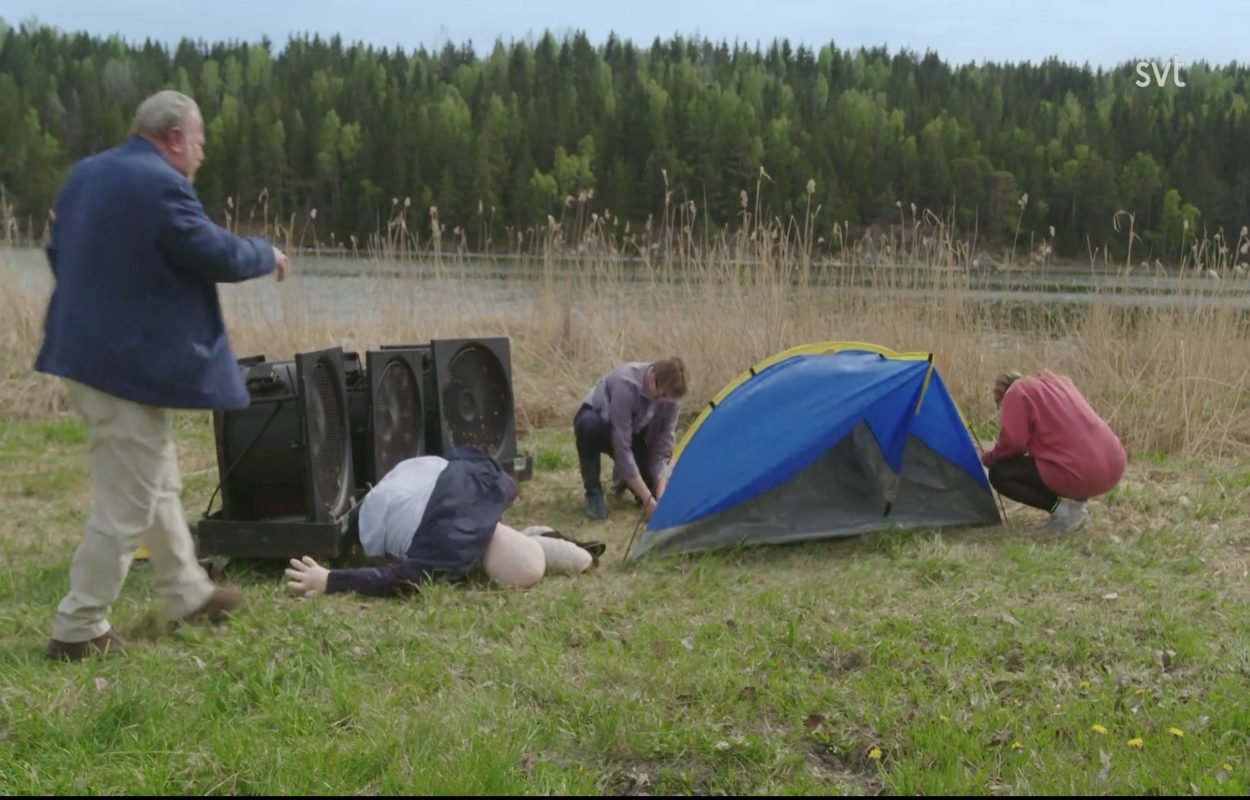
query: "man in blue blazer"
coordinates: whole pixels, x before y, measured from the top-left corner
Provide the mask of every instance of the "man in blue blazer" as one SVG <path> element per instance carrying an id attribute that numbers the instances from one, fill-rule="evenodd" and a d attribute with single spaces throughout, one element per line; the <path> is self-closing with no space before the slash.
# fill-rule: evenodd
<path id="1" fill-rule="evenodd" d="M 198 562 L 180 498 L 181 485 L 171 424 L 173 409 L 244 408 L 250 400 L 226 336 L 216 283 L 245 281 L 272 272 L 282 281 L 288 270 L 287 256 L 264 239 L 235 237 L 209 220 L 191 185 L 204 156 L 203 119 L 194 100 L 177 92 L 161 91 L 139 105 L 127 142 L 75 164 L 56 201 L 52 233 L 47 252 L 55 283 L 46 316 L 44 341 L 34 368 L 63 378 L 71 400 L 87 424 L 93 503 L 70 573 L 70 592 L 58 605 L 48 657 L 69 660 L 124 650 L 124 643 L 112 630 L 106 615 L 122 589 L 136 547 L 143 542 L 149 551 L 165 616 L 171 620 L 222 619 L 239 605 L 239 590 L 215 587 Z"/>

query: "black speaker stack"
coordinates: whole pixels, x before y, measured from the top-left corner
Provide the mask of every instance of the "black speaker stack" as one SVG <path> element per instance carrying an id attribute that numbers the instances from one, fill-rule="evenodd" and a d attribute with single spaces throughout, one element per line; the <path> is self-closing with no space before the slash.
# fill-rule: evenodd
<path id="1" fill-rule="evenodd" d="M 213 413 L 222 508 L 199 519 L 197 533 L 199 555 L 251 558 L 340 557 L 355 538 L 355 513 L 366 492 L 402 460 L 424 455 L 439 455 L 455 447 L 472 446 L 490 455 L 518 480 L 532 478 L 532 460 L 518 453 L 509 338 L 434 339 L 427 345 L 386 345 L 361 357 L 337 347 L 297 354 L 293 360 L 269 362 L 261 355 L 238 360 L 251 398 L 247 408 Z"/>

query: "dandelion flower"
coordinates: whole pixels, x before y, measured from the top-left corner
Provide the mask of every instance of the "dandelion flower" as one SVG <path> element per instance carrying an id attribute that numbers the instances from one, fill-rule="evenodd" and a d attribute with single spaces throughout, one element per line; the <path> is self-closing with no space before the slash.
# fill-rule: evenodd
<path id="1" fill-rule="evenodd" d="M 881 761 L 883 754 L 880 748 L 874 746 L 867 754 L 868 758 L 875 761 Z"/>
<path id="2" fill-rule="evenodd" d="M 1136 737 L 1128 740 L 1127 744 L 1128 746 L 1140 749 L 1144 747 L 1144 743 L 1143 739 L 1139 737 Z"/>
<path id="3" fill-rule="evenodd" d="M 1176 727 L 1172 727 L 1168 729 L 1168 733 L 1175 737 L 1180 738 L 1184 736 L 1183 730 Z"/>
<path id="4" fill-rule="evenodd" d="M 1100 724 L 1095 724 L 1091 726 L 1091 731 L 1092 731 L 1100 735 L 1105 735 L 1109 732 L 1106 727 Z"/>

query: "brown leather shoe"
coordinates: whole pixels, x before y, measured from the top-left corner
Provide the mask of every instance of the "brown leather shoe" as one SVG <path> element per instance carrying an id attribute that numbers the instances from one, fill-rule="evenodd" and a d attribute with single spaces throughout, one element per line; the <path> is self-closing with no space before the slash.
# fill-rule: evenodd
<path id="1" fill-rule="evenodd" d="M 214 589 L 209 598 L 203 606 L 184 617 L 182 621 L 192 622 L 204 620 L 214 623 L 224 621 L 239 604 L 241 600 L 241 592 L 236 588 L 219 587 Z"/>
<path id="2" fill-rule="evenodd" d="M 65 642 L 54 639 L 50 641 L 46 651 L 47 658 L 60 661 L 80 661 L 89 656 L 101 656 L 121 654 L 126 648 L 123 640 L 110 629 L 100 636 L 93 639 L 79 642 Z"/>

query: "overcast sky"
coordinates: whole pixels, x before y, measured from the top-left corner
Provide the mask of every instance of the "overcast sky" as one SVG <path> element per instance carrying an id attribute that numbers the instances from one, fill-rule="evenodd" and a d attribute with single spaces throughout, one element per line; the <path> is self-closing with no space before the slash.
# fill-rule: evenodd
<path id="1" fill-rule="evenodd" d="M 582 29 L 597 45 L 611 32 L 640 44 L 677 33 L 756 44 L 780 37 L 818 47 L 832 41 L 842 48 L 885 45 L 892 51 L 907 47 L 919 52 L 931 49 L 948 61 L 1039 61 L 1052 55 L 1068 61 L 1106 67 L 1126 61 L 1179 58 L 1184 63 L 1250 61 L 1250 0 L 1000 0 L 823 0 L 679 0 L 623 0 L 619 2 L 487 0 L 333 0 L 217 0 L 188 4 L 159 0 L 1 0 L 0 17 L 12 26 L 32 17 L 64 30 L 120 35 L 131 41 L 149 37 L 172 44 L 184 37 L 214 41 L 233 39 L 255 41 L 266 35 L 280 47 L 292 33 L 340 34 L 347 40 L 408 49 L 471 41 L 480 54 L 497 40 L 522 40 L 547 28 L 558 33 Z"/>

